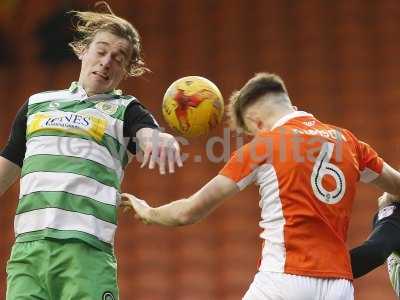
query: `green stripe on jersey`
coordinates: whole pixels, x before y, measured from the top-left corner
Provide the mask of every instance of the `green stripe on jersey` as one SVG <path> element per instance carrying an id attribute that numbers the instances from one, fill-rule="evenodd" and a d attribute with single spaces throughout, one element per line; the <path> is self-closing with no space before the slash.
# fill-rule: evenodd
<path id="1" fill-rule="evenodd" d="M 68 211 L 91 215 L 97 218 L 110 223 L 117 224 L 117 214 L 115 206 L 102 203 L 87 197 L 72 194 L 64 192 L 35 192 L 21 198 L 19 202 L 16 215 L 39 209 L 48 208 L 59 208 Z"/>
<path id="2" fill-rule="evenodd" d="M 100 240 L 96 237 L 90 234 L 84 232 L 72 230 L 60 230 L 49 228 L 47 229 L 21 234 L 16 238 L 16 242 L 27 242 L 39 240 L 48 238 L 61 239 L 75 239 L 81 240 L 96 248 L 104 251 L 111 254 L 113 253 L 112 246 L 109 244 Z"/>
<path id="3" fill-rule="evenodd" d="M 35 137 L 48 136 L 71 137 L 75 138 L 79 138 L 92 141 L 97 143 L 107 148 L 107 149 L 112 156 L 121 162 L 122 167 L 126 166 L 128 162 L 128 157 L 126 149 L 118 142 L 118 140 L 109 135 L 105 134 L 100 142 L 93 138 L 89 136 L 80 135 L 76 133 L 60 131 L 51 129 L 44 129 L 35 132 L 31 134 L 27 135 L 27 140 Z"/>
<path id="4" fill-rule="evenodd" d="M 55 109 L 66 112 L 71 112 L 75 113 L 85 109 L 94 107 L 97 103 L 86 101 L 81 101 L 75 100 L 77 101 L 59 101 L 61 102 L 53 101 L 48 101 L 29 105 L 28 108 L 28 116 L 37 113 L 41 113 L 49 111 L 53 110 L 48 106 L 55 103 L 57 103 L 55 107 L 54 105 L 54 109 Z"/>
<path id="5" fill-rule="evenodd" d="M 113 187 L 119 190 L 120 188 L 120 181 L 115 171 L 100 164 L 99 163 L 81 158 L 59 155 L 35 155 L 25 159 L 23 165 L 21 177 L 34 172 L 48 172 L 71 173 L 88 177 L 93 179 L 105 185 Z"/>
<path id="6" fill-rule="evenodd" d="M 41 113 L 45 112 L 52 111 L 49 107 L 52 103 L 58 105 L 54 109 L 65 112 L 77 113 L 83 110 L 90 108 L 94 108 L 98 102 L 92 101 L 82 101 L 77 100 L 73 101 L 64 101 L 60 102 L 54 101 L 49 101 L 28 105 L 28 116 L 32 115 L 36 113 Z M 118 105 L 117 111 L 110 116 L 121 121 L 124 121 L 124 118 L 126 107 L 122 105 Z M 111 103 L 115 104 L 112 101 Z M 104 101 L 106 103 L 108 102 Z"/>

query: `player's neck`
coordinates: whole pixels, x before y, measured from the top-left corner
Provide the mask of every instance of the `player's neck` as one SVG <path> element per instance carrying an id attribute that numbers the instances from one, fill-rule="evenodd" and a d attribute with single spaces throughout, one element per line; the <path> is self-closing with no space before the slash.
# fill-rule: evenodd
<path id="1" fill-rule="evenodd" d="M 85 84 L 85 82 L 80 78 L 78 82 L 79 86 L 83 88 L 83 90 L 87 93 L 85 94 L 89 97 L 100 94 L 105 94 L 110 92 L 112 91 L 105 91 L 95 90 L 91 88 L 90 87 L 89 85 Z"/>
<path id="2" fill-rule="evenodd" d="M 277 122 L 279 120 L 287 115 L 288 115 L 296 111 L 295 107 L 290 106 L 290 107 L 285 106 L 283 107 L 278 107 L 265 113 L 266 118 L 265 119 L 265 126 L 264 124 L 265 130 L 266 130 L 270 131 Z"/>

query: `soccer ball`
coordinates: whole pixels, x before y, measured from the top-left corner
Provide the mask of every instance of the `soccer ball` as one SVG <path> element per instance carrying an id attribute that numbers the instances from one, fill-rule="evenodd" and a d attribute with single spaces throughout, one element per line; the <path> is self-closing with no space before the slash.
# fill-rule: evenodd
<path id="1" fill-rule="evenodd" d="M 223 98 L 217 86 L 208 79 L 198 76 L 188 76 L 179 79 L 172 83 L 167 90 L 163 98 L 162 112 L 165 119 L 169 126 L 185 137 L 191 138 L 206 134 L 220 123 L 222 119 L 224 110 L 224 105 Z"/>

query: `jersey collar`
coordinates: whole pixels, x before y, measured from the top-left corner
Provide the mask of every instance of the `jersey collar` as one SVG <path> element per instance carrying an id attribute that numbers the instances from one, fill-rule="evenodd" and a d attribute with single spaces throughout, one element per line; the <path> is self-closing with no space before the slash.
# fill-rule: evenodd
<path id="1" fill-rule="evenodd" d="M 282 126 L 283 125 L 292 119 L 300 117 L 315 117 L 311 114 L 303 111 L 295 111 L 284 116 L 277 120 L 273 126 L 272 125 L 271 131 L 278 127 Z"/>
<path id="2" fill-rule="evenodd" d="M 75 81 L 73 82 L 72 82 L 69 88 L 69 92 L 72 93 L 78 93 L 83 96 L 87 96 L 86 92 L 80 84 L 76 81 Z M 102 95 L 121 96 L 122 94 L 122 90 L 118 89 L 116 89 L 107 93 L 102 94 Z M 96 96 L 95 94 L 94 96 Z"/>

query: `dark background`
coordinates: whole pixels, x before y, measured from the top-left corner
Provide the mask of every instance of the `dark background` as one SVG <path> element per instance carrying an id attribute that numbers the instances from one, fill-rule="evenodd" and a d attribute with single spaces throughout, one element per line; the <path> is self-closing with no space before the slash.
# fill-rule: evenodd
<path id="1" fill-rule="evenodd" d="M 119 0 L 108 1 L 115 12 L 133 23 L 142 35 L 146 61 L 153 72 L 141 78 L 127 80 L 123 85 L 125 92 L 136 96 L 151 110 L 162 125 L 161 104 L 163 93 L 172 81 L 185 75 L 200 75 L 208 78 L 219 86 L 226 100 L 234 89 L 240 88 L 255 72 L 266 71 L 277 73 L 285 79 L 292 101 L 301 109 L 311 112 L 323 121 L 345 127 L 370 144 L 393 166 L 399 167 L 398 101 L 400 93 L 398 81 L 400 42 L 400 2 L 396 0 L 338 0 L 334 1 L 314 0 Z M 199 224 L 177 229 L 166 229 L 141 225 L 130 215 L 121 216 L 119 229 L 116 239 L 116 250 L 119 261 L 119 277 L 122 299 L 155 300 L 187 300 L 240 299 L 247 289 L 255 274 L 261 247 L 258 224 L 260 218 L 257 189 L 253 187 L 230 199 L 210 217 Z M 64 44 L 71 39 L 70 22 L 64 14 L 64 10 L 93 8 L 94 1 L 17 0 L 0 0 L 0 146 L 6 143 L 12 121 L 18 109 L 31 94 L 46 90 L 63 89 L 78 78 L 80 65 Z M 137 162 L 132 163 L 126 174 L 124 189 L 148 200 L 152 204 L 159 204 L 190 195 L 218 172 L 224 163 L 211 163 L 205 159 L 207 137 L 193 140 L 181 149 L 190 155 L 184 167 L 171 176 L 160 176 L 156 171 L 138 170 Z M 17 184 L 1 198 L 0 221 L 0 293 L 5 296 L 6 280 L 5 268 L 13 240 L 13 220 L 19 191 Z M 376 189 L 360 185 L 349 233 L 349 247 L 357 245 L 367 237 L 379 193 Z M 355 282 L 356 299 L 395 299 L 384 266 Z M 222 125 L 211 133 L 221 137 L 224 129 Z M 203 157 L 203 163 L 194 162 L 195 155 Z"/>

